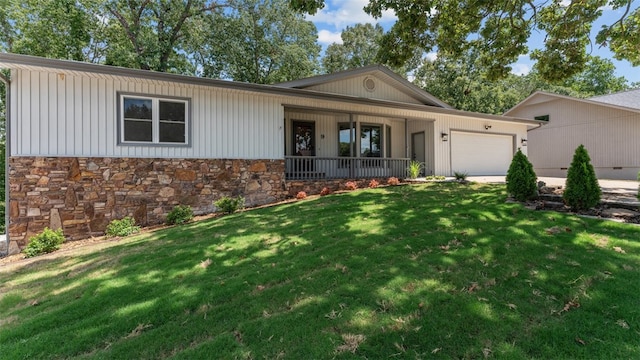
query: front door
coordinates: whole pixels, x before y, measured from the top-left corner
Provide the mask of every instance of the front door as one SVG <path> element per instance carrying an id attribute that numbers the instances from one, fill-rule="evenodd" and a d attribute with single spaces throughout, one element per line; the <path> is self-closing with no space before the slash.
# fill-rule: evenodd
<path id="1" fill-rule="evenodd" d="M 309 122 L 293 121 L 293 145 L 294 155 L 299 156 L 315 156 L 315 122 Z"/>
<path id="2" fill-rule="evenodd" d="M 425 132 L 421 132 L 417 133 L 412 133 L 412 153 L 411 157 L 413 161 L 415 161 L 425 164 Z M 424 170 L 424 165 L 423 168 Z M 423 175 L 425 174 L 420 174 Z"/>

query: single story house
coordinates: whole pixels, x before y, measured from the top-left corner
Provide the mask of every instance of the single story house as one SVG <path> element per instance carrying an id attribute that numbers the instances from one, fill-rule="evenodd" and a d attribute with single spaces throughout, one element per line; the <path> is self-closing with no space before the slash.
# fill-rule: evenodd
<path id="1" fill-rule="evenodd" d="M 160 224 L 176 204 L 189 204 L 197 215 L 216 211 L 213 202 L 223 196 L 244 196 L 249 206 L 275 202 L 290 197 L 298 188 L 317 193 L 324 186 L 336 187 L 347 179 L 405 177 L 407 165 L 411 159 L 425 163 L 425 174 L 450 175 L 457 171 L 483 175 L 505 175 L 514 151 L 526 141 L 527 129 L 536 126 L 539 121 L 458 111 L 384 67 L 372 66 L 275 85 L 259 85 L 12 54 L 0 54 L 0 67 L 12 71 L 8 81 L 7 164 L 7 227 L 9 240 L 22 248 L 30 237 L 46 227 L 62 228 L 68 240 L 103 234 L 106 226 L 112 219 L 133 216 L 140 225 Z"/>
<path id="2" fill-rule="evenodd" d="M 577 147 L 582 143 L 588 151 L 597 176 L 602 179 L 612 179 L 635 180 L 640 170 L 640 89 L 583 99 L 540 91 L 536 92 L 505 113 L 505 115 L 539 120 L 543 121 L 541 126 L 528 130 L 528 156 L 538 176 L 565 177 Z"/>

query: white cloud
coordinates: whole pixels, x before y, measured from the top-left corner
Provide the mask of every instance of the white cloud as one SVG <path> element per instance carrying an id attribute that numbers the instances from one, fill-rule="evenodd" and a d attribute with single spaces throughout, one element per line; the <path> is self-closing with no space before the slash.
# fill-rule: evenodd
<path id="1" fill-rule="evenodd" d="M 383 13 L 381 18 L 376 19 L 365 13 L 363 9 L 369 2 L 369 0 L 326 0 L 325 7 L 312 16 L 307 16 L 307 19 L 315 23 L 322 23 L 333 26 L 335 30 L 341 30 L 347 26 L 359 23 L 378 23 L 382 24 L 395 22 L 397 19 L 393 11 L 388 10 Z"/>
<path id="2" fill-rule="evenodd" d="M 511 73 L 517 75 L 524 75 L 528 74 L 531 70 L 531 66 L 527 64 L 520 63 L 512 64 L 512 68 Z"/>
<path id="3" fill-rule="evenodd" d="M 438 56 L 437 52 L 430 52 L 426 54 L 425 54 L 423 58 L 433 62 L 433 61 L 437 60 Z"/>
<path id="4" fill-rule="evenodd" d="M 342 44 L 343 42 L 341 36 L 341 32 L 332 32 L 328 30 L 320 30 L 318 33 L 318 42 L 323 45 L 328 45 L 334 43 Z"/>

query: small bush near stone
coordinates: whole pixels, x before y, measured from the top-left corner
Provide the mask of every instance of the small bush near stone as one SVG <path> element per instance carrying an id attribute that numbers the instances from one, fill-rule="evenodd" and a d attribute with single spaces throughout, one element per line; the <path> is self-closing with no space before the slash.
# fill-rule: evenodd
<path id="1" fill-rule="evenodd" d="M 512 160 L 506 176 L 506 184 L 508 193 L 512 195 L 517 201 L 524 201 L 532 199 L 537 196 L 537 177 L 531 163 L 519 148 Z"/>
<path id="2" fill-rule="evenodd" d="M 369 182 L 369 188 L 374 188 L 378 187 L 379 183 L 377 180 L 373 179 Z"/>
<path id="3" fill-rule="evenodd" d="M 113 220 L 108 224 L 105 232 L 107 236 L 115 237 L 116 236 L 122 237 L 123 236 L 127 236 L 136 233 L 140 231 L 140 227 L 135 225 L 135 220 L 131 217 L 128 216 L 119 220 L 117 219 Z"/>
<path id="4" fill-rule="evenodd" d="M 358 187 L 357 183 L 353 181 L 349 181 L 345 183 L 345 189 L 348 190 L 356 190 Z"/>
<path id="5" fill-rule="evenodd" d="M 45 228 L 41 233 L 30 238 L 28 244 L 24 250 L 24 254 L 28 257 L 32 257 L 52 252 L 59 249 L 61 244 L 65 241 L 63 234 L 62 229 L 55 230 L 55 231 L 48 228 Z"/>
<path id="6" fill-rule="evenodd" d="M 166 223 L 169 225 L 174 225 L 188 223 L 193 219 L 194 215 L 191 207 L 187 205 L 177 205 L 167 214 Z"/>
<path id="7" fill-rule="evenodd" d="M 331 194 L 332 192 L 330 188 L 326 187 L 325 187 L 321 190 L 320 194 L 321 196 L 325 196 Z"/>
<path id="8" fill-rule="evenodd" d="M 565 190 L 563 194 L 563 199 L 567 205 L 569 205 L 573 211 L 586 210 L 595 206 L 600 202 L 601 194 L 601 190 L 587 151 L 582 144 L 576 150 L 570 166 L 567 173 L 567 177 L 565 185 Z"/>
<path id="9" fill-rule="evenodd" d="M 390 177 L 389 179 L 388 177 L 387 184 L 389 185 L 396 186 L 394 185 L 399 185 L 400 183 L 399 179 L 395 177 Z"/>
<path id="10" fill-rule="evenodd" d="M 296 199 L 301 200 L 306 199 L 307 197 L 307 196 L 306 192 L 303 191 L 299 191 L 296 196 Z"/>
<path id="11" fill-rule="evenodd" d="M 456 172 L 458 171 L 454 172 L 454 176 L 455 180 L 461 182 L 465 182 L 468 176 L 468 173 L 464 172 Z"/>
<path id="12" fill-rule="evenodd" d="M 218 209 L 220 211 L 225 214 L 231 214 L 235 212 L 244 208 L 245 200 L 241 195 L 235 198 L 228 197 L 224 197 L 213 203 Z"/>

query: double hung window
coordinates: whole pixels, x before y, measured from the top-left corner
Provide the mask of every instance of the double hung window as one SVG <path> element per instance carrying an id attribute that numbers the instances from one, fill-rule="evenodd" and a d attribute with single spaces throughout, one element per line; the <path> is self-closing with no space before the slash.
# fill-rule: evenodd
<path id="1" fill-rule="evenodd" d="M 160 144 L 173 145 L 188 145 L 189 109 L 189 99 L 180 99 L 133 95 L 120 95 L 119 101 L 120 129 L 120 144 L 135 143 Z"/>

